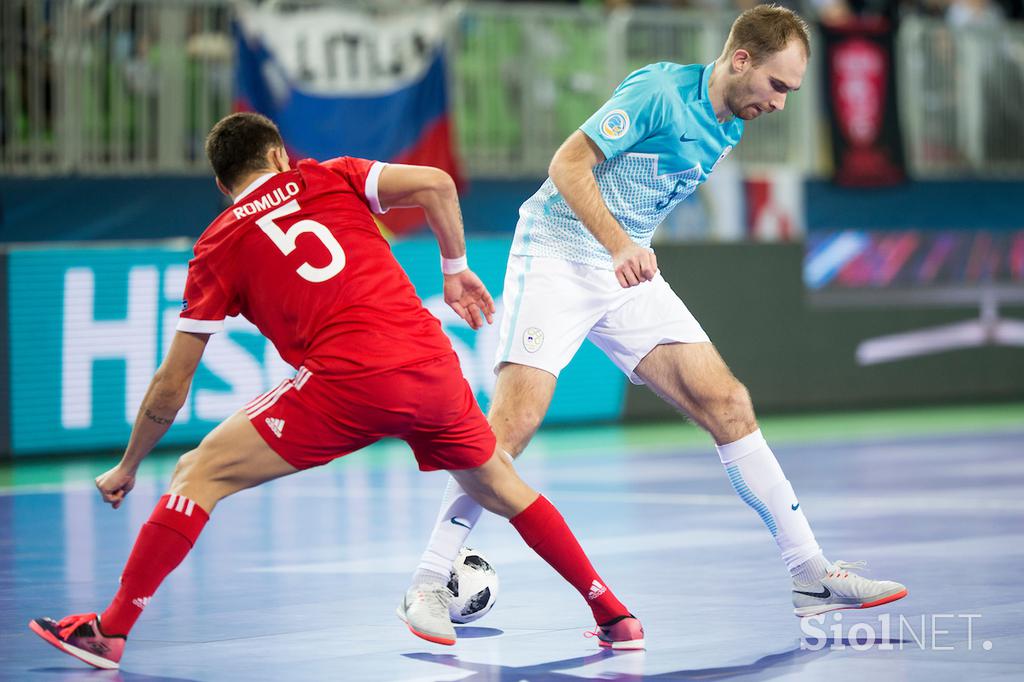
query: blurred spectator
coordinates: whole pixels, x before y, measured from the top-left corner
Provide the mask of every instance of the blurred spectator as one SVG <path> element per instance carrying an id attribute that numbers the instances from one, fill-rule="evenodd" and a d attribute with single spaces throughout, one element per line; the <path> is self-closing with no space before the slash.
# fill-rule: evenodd
<path id="1" fill-rule="evenodd" d="M 822 23 L 828 25 L 836 25 L 844 23 L 855 17 L 884 17 L 894 26 L 899 19 L 901 4 L 900 0 L 811 0 L 818 19 Z"/>
<path id="2" fill-rule="evenodd" d="M 954 27 L 969 26 L 988 26 L 1001 24 L 1007 17 L 1017 19 L 1024 18 L 1024 0 L 809 0 L 817 17 L 824 24 L 840 24 L 855 16 L 884 16 L 895 24 L 900 17 L 909 15 L 943 17 Z"/>
<path id="3" fill-rule="evenodd" d="M 603 4 L 606 9 L 615 9 L 629 7 L 651 7 L 674 8 L 688 8 L 705 4 L 697 0 L 696 2 L 692 0 L 604 0 Z M 600 4 L 602 3 L 584 0 L 580 4 Z"/>
<path id="4" fill-rule="evenodd" d="M 1000 5 L 1004 8 L 1006 16 L 1012 19 L 1019 20 L 1024 19 L 1024 0 L 1000 0 Z"/>
<path id="5" fill-rule="evenodd" d="M 994 26 L 1002 24 L 1005 18 L 1003 8 L 993 0 L 953 0 L 950 4 L 946 15 L 948 23 L 955 28 L 986 26 Z"/>

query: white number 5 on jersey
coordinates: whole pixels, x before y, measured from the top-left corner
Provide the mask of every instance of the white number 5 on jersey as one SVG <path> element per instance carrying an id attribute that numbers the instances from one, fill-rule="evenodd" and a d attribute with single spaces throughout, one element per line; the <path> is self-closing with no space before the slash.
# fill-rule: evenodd
<path id="1" fill-rule="evenodd" d="M 256 221 L 257 225 L 267 234 L 284 255 L 288 255 L 295 249 L 298 236 L 304 233 L 310 233 L 319 239 L 331 255 L 331 261 L 323 267 L 314 267 L 307 262 L 298 267 L 296 273 L 308 281 L 316 283 L 324 282 L 341 272 L 346 262 L 345 252 L 328 228 L 319 222 L 307 219 L 298 221 L 284 231 L 274 220 L 301 211 L 297 200 L 292 200 Z"/>

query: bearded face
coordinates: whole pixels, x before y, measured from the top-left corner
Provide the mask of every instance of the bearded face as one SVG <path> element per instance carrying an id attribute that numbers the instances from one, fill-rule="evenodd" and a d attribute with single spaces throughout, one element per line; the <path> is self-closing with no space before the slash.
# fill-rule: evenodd
<path id="1" fill-rule="evenodd" d="M 802 44 L 795 40 L 789 43 L 786 48 L 769 56 L 756 65 L 744 50 L 738 50 L 733 56 L 733 76 L 725 85 L 725 102 L 732 114 L 744 120 L 753 120 L 762 114 L 783 109 L 789 92 L 799 89 L 805 74 L 807 61 Z"/>

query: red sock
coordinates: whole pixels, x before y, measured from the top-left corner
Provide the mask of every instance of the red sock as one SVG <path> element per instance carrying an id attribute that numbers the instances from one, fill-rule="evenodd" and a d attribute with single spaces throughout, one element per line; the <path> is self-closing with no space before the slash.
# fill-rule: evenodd
<path id="1" fill-rule="evenodd" d="M 209 518 L 208 513 L 194 502 L 180 495 L 167 494 L 161 497 L 148 522 L 142 527 L 121 577 L 119 590 L 111 603 L 100 617 L 102 632 L 107 635 L 127 635 L 158 587 L 169 573 L 177 567 L 192 548 L 199 534 Z"/>
<path id="2" fill-rule="evenodd" d="M 558 510 L 542 494 L 531 505 L 510 520 L 512 524 L 531 548 L 546 561 L 586 599 L 598 624 L 603 624 L 617 617 L 630 614 L 628 610 L 603 583 Z"/>

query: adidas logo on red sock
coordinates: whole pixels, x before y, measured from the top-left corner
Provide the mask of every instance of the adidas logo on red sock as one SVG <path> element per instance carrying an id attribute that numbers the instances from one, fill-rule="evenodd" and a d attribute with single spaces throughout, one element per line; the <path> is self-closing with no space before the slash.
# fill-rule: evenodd
<path id="1" fill-rule="evenodd" d="M 195 502 L 181 495 L 175 494 L 168 494 L 168 500 L 165 506 L 166 509 L 184 513 L 186 516 L 191 517 L 195 506 Z"/>
<path id="2" fill-rule="evenodd" d="M 607 588 L 601 584 L 596 578 L 592 583 L 588 595 L 588 600 L 592 600 L 596 599 L 606 592 Z"/>
<path id="3" fill-rule="evenodd" d="M 153 596 L 148 596 L 146 597 L 142 597 L 136 598 L 132 600 L 132 604 L 136 606 L 138 609 L 143 610 L 148 604 L 151 600 Z"/>

